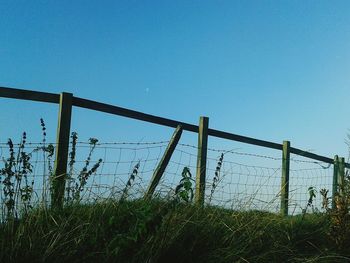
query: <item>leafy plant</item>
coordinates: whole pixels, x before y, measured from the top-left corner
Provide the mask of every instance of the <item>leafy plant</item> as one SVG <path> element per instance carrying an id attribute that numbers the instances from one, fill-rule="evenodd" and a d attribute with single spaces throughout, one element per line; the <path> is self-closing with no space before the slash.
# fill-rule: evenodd
<path id="1" fill-rule="evenodd" d="M 4 168 L 0 169 L 0 182 L 3 186 L 3 198 L 2 203 L 4 207 L 2 218 L 9 219 L 13 218 L 18 219 L 20 213 L 27 215 L 29 210 L 33 207 L 32 200 L 34 192 L 34 178 L 30 181 L 28 177 L 33 173 L 33 166 L 31 163 L 32 154 L 35 152 L 42 152 L 44 160 L 43 164 L 44 168 L 42 186 L 42 201 L 45 202 L 46 186 L 46 164 L 48 164 L 48 169 L 50 176 L 52 173 L 52 158 L 54 154 L 54 146 L 51 144 L 46 145 L 46 128 L 44 120 L 41 117 L 40 122 L 42 133 L 42 139 L 41 146 L 36 147 L 30 152 L 26 151 L 27 136 L 26 132 L 23 132 L 17 151 L 16 150 L 13 141 L 9 138 L 7 143 L 9 151 L 9 156 L 7 159 L 3 158 Z"/>
<path id="2" fill-rule="evenodd" d="M 27 136 L 25 132 L 23 132 L 20 144 L 17 153 L 15 152 L 14 145 L 10 138 L 7 143 L 9 148 L 9 158 L 3 160 L 4 164 L 4 168 L 0 169 L 0 178 L 3 185 L 3 189 L 4 197 L 3 203 L 5 204 L 6 212 L 6 218 L 9 219 L 14 218 L 18 218 L 20 203 L 23 205 L 25 214 L 31 207 L 31 201 L 33 190 L 34 180 L 30 184 L 28 180 L 28 176 L 32 171 L 32 166 L 30 162 L 31 154 L 26 152 L 25 149 L 26 140 Z"/>
<path id="3" fill-rule="evenodd" d="M 185 166 L 182 172 L 182 178 L 179 183 L 175 189 L 175 195 L 177 200 L 179 201 L 183 201 L 187 203 L 193 202 L 192 201 L 194 195 L 193 190 L 192 183 L 194 180 L 192 179 L 192 175 L 189 168 Z"/>
<path id="4" fill-rule="evenodd" d="M 3 204 L 6 204 L 5 205 L 7 209 L 7 218 L 12 217 L 10 216 L 14 214 L 13 213 L 15 205 L 14 196 L 15 195 L 14 184 L 15 173 L 13 170 L 15 166 L 15 155 L 14 148 L 11 138 L 10 140 L 9 138 L 7 143 L 9 147 L 10 157 L 6 160 L 4 160 L 5 168 L 0 169 L 1 181 L 2 179 L 4 197 Z"/>

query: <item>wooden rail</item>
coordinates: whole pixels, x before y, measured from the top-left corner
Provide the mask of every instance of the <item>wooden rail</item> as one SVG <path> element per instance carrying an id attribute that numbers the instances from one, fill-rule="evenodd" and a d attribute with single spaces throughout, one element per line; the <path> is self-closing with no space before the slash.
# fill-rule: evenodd
<path id="1" fill-rule="evenodd" d="M 73 105 L 79 107 L 103 112 L 126 117 L 135 119 L 160 125 L 175 128 L 179 125 L 181 125 L 183 129 L 192 132 L 198 133 L 199 127 L 196 125 L 161 117 L 148 114 L 112 105 L 76 97 L 73 97 Z M 235 134 L 214 129 L 208 128 L 208 135 L 211 136 L 240 142 L 262 147 L 274 149 L 281 150 L 283 149 L 283 145 L 279 143 L 272 142 Z M 334 159 L 319 155 L 291 147 L 290 152 L 304 157 L 328 163 L 333 164 Z M 345 163 L 346 168 L 350 168 L 350 163 Z"/>
<path id="2" fill-rule="evenodd" d="M 94 110 L 111 114 L 139 120 L 168 127 L 176 128 L 178 125 L 182 125 L 183 130 L 198 133 L 199 126 L 179 121 L 148 114 L 112 105 L 94 101 L 77 97 L 72 97 L 72 105 L 78 107 Z M 41 92 L 4 87 L 0 87 L 0 97 L 46 102 L 51 103 L 59 103 L 60 98 L 60 94 Z M 215 137 L 236 141 L 253 145 L 280 150 L 282 150 L 283 146 L 282 144 L 239 135 L 209 128 L 208 131 L 208 135 Z M 333 164 L 334 160 L 331 158 L 319 155 L 291 147 L 290 152 L 304 157 L 327 163 Z M 350 168 L 350 163 L 345 163 L 345 168 Z"/>
<path id="3" fill-rule="evenodd" d="M 73 99 L 73 105 L 79 107 L 98 111 L 130 118 L 139 120 L 151 123 L 170 127 L 175 128 L 179 125 L 181 125 L 183 129 L 189 131 L 198 133 L 198 126 L 186 123 L 165 118 L 143 113 L 141 112 L 128 109 L 108 104 L 93 101 L 81 98 L 75 97 Z"/>
<path id="4" fill-rule="evenodd" d="M 44 102 L 50 103 L 54 103 L 58 104 L 60 99 L 60 95 L 51 93 L 41 92 L 26 90 L 3 87 L 0 87 L 0 97 L 16 99 L 28 100 Z"/>
<path id="5" fill-rule="evenodd" d="M 335 161 L 331 158 L 326 157 L 322 156 L 312 153 L 295 148 L 291 147 L 290 150 L 291 153 L 301 156 L 305 157 L 319 161 L 331 164 L 335 163 L 333 162 Z"/>

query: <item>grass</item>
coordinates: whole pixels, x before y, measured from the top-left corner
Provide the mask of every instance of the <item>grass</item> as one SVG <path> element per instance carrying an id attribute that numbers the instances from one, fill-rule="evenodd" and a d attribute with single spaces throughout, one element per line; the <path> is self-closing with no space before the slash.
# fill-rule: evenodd
<path id="1" fill-rule="evenodd" d="M 77 133 L 72 133 L 72 150 L 70 155 L 65 204 L 63 209 L 55 210 L 43 205 L 32 206 L 33 182 L 29 182 L 27 175 L 32 173 L 31 156 L 34 151 L 42 151 L 44 158 L 47 162 L 48 176 L 53 177 L 51 161 L 54 151 L 53 145 L 46 145 L 46 128 L 42 118 L 43 146 L 29 153 L 25 149 L 26 136 L 24 132 L 17 152 L 11 140 L 8 141 L 9 157 L 4 160 L 4 167 L 0 171 L 0 184 L 2 182 L 0 234 L 0 262 L 150 262 L 289 262 L 350 262 L 350 174 L 346 177 L 335 202 L 337 209 L 328 209 L 327 189 L 322 190 L 325 213 L 307 214 L 305 208 L 302 215 L 287 217 L 261 211 L 234 211 L 212 206 L 201 207 L 192 204 L 193 194 L 193 179 L 187 166 L 183 169 L 182 178 L 175 190 L 175 194 L 171 199 L 128 200 L 128 191 L 132 186 L 139 167 L 139 162 L 134 168 L 120 198 L 87 204 L 82 202 L 80 195 L 84 190 L 88 179 L 98 168 L 102 161 L 101 159 L 89 169 L 91 157 L 97 142 L 94 138 L 90 138 L 90 150 L 84 166 L 78 175 L 73 174 L 76 152 Z M 224 155 L 222 154 L 217 165 L 211 191 L 212 196 L 220 177 L 220 171 Z M 310 197 L 306 207 L 311 206 L 316 193 L 315 188 L 309 187 Z M 43 194 L 42 202 L 48 201 Z M 44 179 L 43 186 L 47 183 Z"/>
<path id="2" fill-rule="evenodd" d="M 284 217 L 266 212 L 256 211 L 242 212 L 213 207 L 199 207 L 187 204 L 155 199 L 150 201 L 139 200 L 122 202 L 111 200 L 99 203 L 82 205 L 78 204 L 67 206 L 62 211 L 46 210 L 42 208 L 33 209 L 25 218 L 18 221 L 10 221 L 0 227 L 0 262 L 160 262 L 349 262 L 350 249 L 339 251 L 328 236 L 329 221 L 326 215 L 312 215 Z"/>

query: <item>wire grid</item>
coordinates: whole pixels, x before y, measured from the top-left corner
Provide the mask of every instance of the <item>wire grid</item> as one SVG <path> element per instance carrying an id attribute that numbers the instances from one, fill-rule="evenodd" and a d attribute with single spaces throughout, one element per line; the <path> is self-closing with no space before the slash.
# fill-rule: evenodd
<path id="1" fill-rule="evenodd" d="M 206 190 L 206 199 L 208 204 L 215 205 L 238 210 L 266 210 L 276 212 L 279 210 L 280 200 L 279 196 L 280 190 L 280 176 L 281 170 L 280 163 L 280 158 L 271 156 L 253 154 L 245 151 L 223 151 L 219 153 L 215 150 L 208 150 L 208 164 Z M 221 168 L 218 174 L 218 182 L 215 188 L 213 186 L 214 179 L 221 153 L 223 153 L 223 160 Z"/>
<path id="2" fill-rule="evenodd" d="M 280 174 L 280 158 L 246 153 L 222 149 L 214 149 L 208 148 L 207 155 L 205 203 L 209 205 L 213 205 L 233 209 L 254 209 L 276 211 L 279 209 Z M 181 178 L 181 172 L 184 167 L 188 167 L 192 174 L 192 178 L 195 178 L 197 167 L 197 156 L 198 150 L 197 146 L 179 143 L 174 153 L 162 179 L 160 185 L 157 189 L 165 189 L 168 194 L 175 188 Z M 217 180 L 216 187 L 213 187 L 213 182 L 219 159 L 222 153 L 224 155 L 222 165 Z M 265 166 L 254 165 L 255 159 L 261 159 L 271 161 L 276 165 L 271 167 Z"/>
<path id="3" fill-rule="evenodd" d="M 323 211 L 322 205 L 323 199 L 322 195 L 320 194 L 320 190 L 325 189 L 329 191 L 327 197 L 332 197 L 333 169 L 333 165 L 327 163 L 316 161 L 296 155 L 291 154 L 290 170 L 289 175 L 289 214 L 296 214 L 301 213 L 306 208 L 306 212 Z M 314 187 L 316 196 L 317 197 L 313 198 L 312 206 L 307 206 L 309 198 L 309 187 Z M 329 200 L 329 207 L 331 204 L 331 200 Z"/>
<path id="4" fill-rule="evenodd" d="M 281 170 L 282 157 L 255 154 L 242 150 L 233 150 L 209 148 L 207 154 L 205 203 L 212 205 L 233 209 L 246 210 L 252 209 L 278 212 L 280 207 Z M 103 160 L 99 168 L 88 179 L 81 196 L 83 201 L 90 202 L 106 198 L 119 198 L 123 195 L 130 199 L 139 198 L 144 195 L 154 172 L 164 153 L 169 141 L 161 141 L 159 142 L 125 142 L 97 143 L 89 164 L 88 170 L 101 158 Z M 294 214 L 300 213 L 307 203 L 308 199 L 308 187 L 315 187 L 318 192 L 321 188 L 329 189 L 329 196 L 331 196 L 333 166 L 297 156 L 292 155 L 289 183 L 289 213 Z M 166 169 L 153 195 L 165 198 L 174 196 L 176 187 L 180 182 L 183 168 L 188 166 L 194 180 L 197 167 L 197 146 L 179 143 L 176 148 Z M 43 147 L 43 143 L 26 143 L 26 151 L 32 153 L 31 162 L 34 171 L 28 176 L 28 181 L 33 183 L 34 193 L 32 202 L 50 202 L 49 166 L 54 164 L 47 161 L 47 154 L 35 150 Z M 76 148 L 76 162 L 74 163 L 72 176 L 75 180 L 72 185 L 78 182 L 77 178 L 84 166 L 91 146 L 88 142 L 78 142 Z M 3 160 L 9 157 L 7 143 L 0 143 L 0 168 L 3 168 Z M 223 154 L 223 162 L 217 178 L 216 187 L 213 187 L 213 182 L 221 154 Z M 138 171 L 130 187 L 125 187 L 137 163 L 139 166 Z M 314 208 L 321 209 L 322 201 L 321 194 L 317 194 L 313 204 Z M 0 197 L 3 201 L 3 191 L 0 191 Z M 280 156 L 280 150 L 275 152 Z"/>
<path id="5" fill-rule="evenodd" d="M 87 183 L 82 193 L 81 198 L 86 201 L 94 201 L 99 199 L 112 198 L 118 199 L 122 197 L 129 199 L 141 198 L 145 194 L 154 172 L 169 142 L 167 141 L 162 141 L 158 142 L 145 142 L 141 143 L 127 142 L 103 143 L 98 143 L 93 153 L 89 168 L 101 158 L 102 162 L 96 173 L 93 173 L 91 177 L 87 180 Z M 81 156 L 87 157 L 91 146 L 89 143 L 77 143 L 77 153 L 80 157 L 74 165 L 73 174 L 73 178 L 77 178 L 79 174 L 86 162 Z M 127 184 L 136 166 L 138 167 L 134 179 L 130 181 L 131 186 L 128 187 Z"/>

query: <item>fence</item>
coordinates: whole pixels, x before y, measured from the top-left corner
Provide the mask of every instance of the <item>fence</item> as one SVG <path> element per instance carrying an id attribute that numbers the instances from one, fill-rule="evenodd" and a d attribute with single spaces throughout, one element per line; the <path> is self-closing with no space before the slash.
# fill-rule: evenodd
<path id="1" fill-rule="evenodd" d="M 76 97 L 69 93 L 56 94 L 0 87 L 0 97 L 35 101 L 59 104 L 58 125 L 52 183 L 52 206 L 61 207 L 64 199 L 66 186 L 70 131 L 72 108 L 78 107 L 126 117 L 169 127 L 176 128 L 172 138 L 168 142 L 157 145 L 163 155 L 153 159 L 153 168 L 147 168 L 148 158 L 139 160 L 143 174 L 147 171 L 152 175 L 142 176 L 147 180 L 139 185 L 143 187 L 144 198 L 150 198 L 155 192 L 158 185 L 166 185 L 166 174 L 176 174 L 184 163 L 174 161 L 174 156 L 184 154 L 191 158 L 190 162 L 185 165 L 196 171 L 195 203 L 202 204 L 207 201 L 218 205 L 222 199 L 229 200 L 238 206 L 245 207 L 247 203 L 258 202 L 267 206 L 275 206 L 284 215 L 288 215 L 288 209 L 300 206 L 301 194 L 300 189 L 308 185 L 320 184 L 316 180 L 321 172 L 323 183 L 318 186 L 332 189 L 332 198 L 340 190 L 339 186 L 344 180 L 345 168 L 350 168 L 349 164 L 337 156 L 333 159 L 291 147 L 290 142 L 286 141 L 281 144 L 234 134 L 209 128 L 209 117 L 200 117 L 199 126 L 151 115 L 115 106 Z M 208 148 L 208 140 L 209 136 L 276 150 L 282 152 L 281 157 L 262 156 L 225 150 L 220 153 L 225 155 L 224 160 L 221 164 L 220 178 L 215 178 L 220 158 L 219 150 Z M 276 163 L 275 167 L 267 167 L 256 165 L 249 165 L 229 160 L 228 155 L 238 155 L 250 158 L 266 158 L 272 160 Z M 198 145 L 186 145 L 179 143 L 183 131 L 198 133 Z M 109 173 L 114 179 L 113 187 L 117 185 L 114 181 L 127 174 Z M 100 190 L 105 182 L 93 180 L 91 187 L 98 185 Z M 100 148 L 111 150 L 123 150 L 115 146 L 109 148 L 105 145 L 99 144 Z M 297 164 L 305 164 L 313 167 L 297 169 L 292 168 Z M 245 190 L 241 191 L 240 186 L 243 179 Z M 173 165 L 177 167 L 172 173 L 169 167 Z M 192 149 L 192 154 L 184 150 L 184 148 Z M 218 182 L 227 187 L 219 190 L 220 186 Z M 136 165 L 135 160 L 128 165 Z M 167 184 L 174 185 L 174 180 Z M 103 165 L 109 163 L 104 159 Z M 120 192 L 117 186 L 115 193 Z M 115 161 L 120 166 L 122 162 Z M 212 153 L 218 154 L 213 158 Z M 256 204 L 257 208 L 262 207 Z"/>

